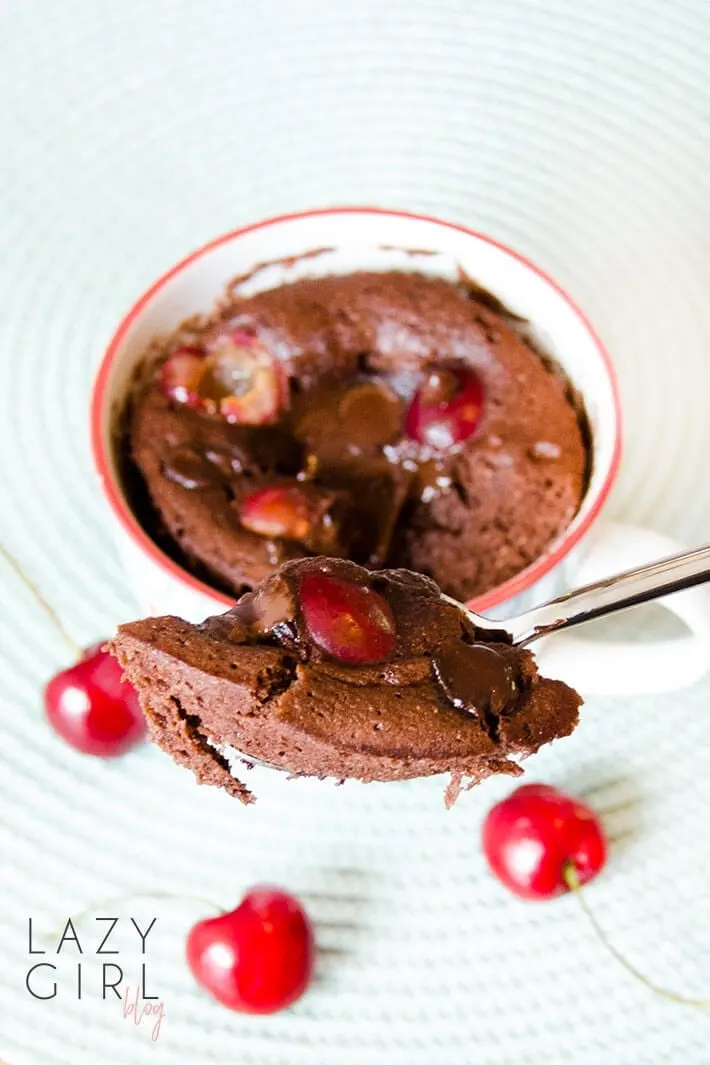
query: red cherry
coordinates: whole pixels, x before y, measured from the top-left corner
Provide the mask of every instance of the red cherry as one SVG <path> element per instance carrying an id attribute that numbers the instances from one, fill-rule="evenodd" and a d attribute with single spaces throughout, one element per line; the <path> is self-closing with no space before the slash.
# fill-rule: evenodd
<path id="1" fill-rule="evenodd" d="M 276 888 L 261 887 L 249 892 L 236 909 L 217 917 L 200 921 L 190 930 L 186 945 L 187 963 L 197 982 L 222 1004 L 231 1009 L 249 1013 L 273 1013 L 290 1005 L 302 995 L 311 980 L 314 962 L 314 940 L 310 920 L 296 898 Z"/>
<path id="2" fill-rule="evenodd" d="M 586 883 L 600 872 L 606 861 L 606 841 L 600 821 L 594 811 L 583 803 L 548 785 L 528 784 L 520 787 L 490 810 L 483 823 L 482 838 L 484 854 L 492 871 L 510 891 L 522 898 L 537 900 L 551 899 L 570 890 L 565 873 L 566 866 L 573 866 L 580 884 Z"/>
<path id="3" fill-rule="evenodd" d="M 480 378 L 470 370 L 458 369 L 437 369 L 431 371 L 427 379 L 414 395 L 405 419 L 405 433 L 418 443 L 441 449 L 450 447 L 465 440 L 474 433 L 480 421 L 483 408 L 483 388 Z"/>
<path id="4" fill-rule="evenodd" d="M 263 536 L 301 541 L 308 537 L 311 526 L 311 508 L 304 492 L 296 486 L 288 485 L 276 485 L 259 489 L 244 499 L 239 508 L 241 523 L 249 530 Z"/>
<path id="5" fill-rule="evenodd" d="M 203 373 L 199 385 L 199 393 L 205 409 L 212 413 L 218 413 L 228 422 L 241 424 L 258 425 L 273 422 L 279 413 L 285 389 L 283 375 L 277 363 L 257 342 L 255 338 L 240 332 L 222 333 L 210 346 L 210 353 L 205 360 Z"/>
<path id="6" fill-rule="evenodd" d="M 384 598 L 371 588 L 319 572 L 303 575 L 299 587 L 301 608 L 306 627 L 313 641 L 331 656 L 345 662 L 361 664 L 375 663 L 387 658 L 393 650 L 396 637 L 395 621 L 391 608 Z"/>
<path id="7" fill-rule="evenodd" d="M 222 333 L 210 343 L 209 352 L 196 347 L 181 346 L 168 357 L 161 367 L 159 379 L 161 389 L 166 396 L 176 402 L 211 415 L 217 415 L 232 423 L 258 425 L 272 422 L 277 417 L 285 390 L 283 376 L 277 364 L 265 350 L 258 345 L 254 337 L 241 332 Z"/>
<path id="8" fill-rule="evenodd" d="M 162 392 L 169 398 L 176 402 L 194 409 L 200 409 L 201 402 L 198 390 L 205 363 L 204 354 L 199 348 L 191 347 L 180 347 L 167 358 L 160 370 L 159 382 Z"/>
<path id="9" fill-rule="evenodd" d="M 146 726 L 134 688 L 122 675 L 122 669 L 116 659 L 96 645 L 86 650 L 82 658 L 74 665 L 60 672 L 49 681 L 44 692 L 45 709 L 48 721 L 56 733 L 70 745 L 82 753 L 104 757 L 119 756 L 145 738 Z"/>

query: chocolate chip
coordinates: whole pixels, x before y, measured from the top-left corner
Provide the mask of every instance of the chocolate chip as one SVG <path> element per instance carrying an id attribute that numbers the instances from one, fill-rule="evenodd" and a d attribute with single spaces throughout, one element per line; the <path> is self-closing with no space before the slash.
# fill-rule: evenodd
<path id="1" fill-rule="evenodd" d="M 293 637 L 292 626 L 296 610 L 293 593 L 288 583 L 278 576 L 274 576 L 254 592 L 248 592 L 225 614 L 210 618 L 197 628 L 211 635 L 238 644 L 257 642 L 264 637 L 273 637 L 280 641 L 284 635 L 287 643 Z"/>
<path id="2" fill-rule="evenodd" d="M 390 442 L 401 434 L 403 413 L 401 400 L 383 383 L 373 380 L 356 385 L 345 392 L 340 401 L 338 408 L 339 421 L 345 438 L 360 451 L 368 451 Z"/>

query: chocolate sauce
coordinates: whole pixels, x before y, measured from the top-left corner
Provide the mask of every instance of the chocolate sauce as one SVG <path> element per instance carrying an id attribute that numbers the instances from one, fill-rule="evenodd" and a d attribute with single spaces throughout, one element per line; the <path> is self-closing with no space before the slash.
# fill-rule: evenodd
<path id="1" fill-rule="evenodd" d="M 402 402 L 382 379 L 357 377 L 342 385 L 328 386 L 303 393 L 296 398 L 288 418 L 295 438 L 303 443 L 321 464 L 331 467 L 352 466 L 353 460 L 379 453 L 383 446 L 401 438 L 404 412 Z"/>
<path id="2" fill-rule="evenodd" d="M 449 640 L 438 649 L 431 660 L 435 677 L 455 708 L 484 717 L 488 715 L 500 716 L 514 701 L 518 693 L 515 672 L 507 657 L 494 648 L 480 643 L 471 645 L 459 640 Z"/>
<path id="3" fill-rule="evenodd" d="M 277 643 L 280 638 L 287 638 L 288 642 L 293 642 L 293 625 L 296 614 L 295 592 L 289 583 L 276 575 L 254 592 L 248 592 L 241 597 L 237 604 L 224 614 L 211 617 L 197 627 L 202 631 L 237 644 L 256 643 L 271 636 Z"/>
<path id="4" fill-rule="evenodd" d="M 402 404 L 398 397 L 381 381 L 372 380 L 352 386 L 342 397 L 338 405 L 338 417 L 344 437 L 348 440 L 350 449 L 357 449 L 357 453 L 366 453 L 377 449 L 399 438 L 402 432 Z"/>

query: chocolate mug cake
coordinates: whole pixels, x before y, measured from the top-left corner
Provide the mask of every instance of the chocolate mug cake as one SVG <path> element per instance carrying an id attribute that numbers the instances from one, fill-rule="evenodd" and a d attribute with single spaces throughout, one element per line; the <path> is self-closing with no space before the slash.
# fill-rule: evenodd
<path id="1" fill-rule="evenodd" d="M 185 322 L 172 336 L 154 341 L 135 380 L 117 443 L 132 504 L 142 523 L 163 549 L 207 583 L 236 597 L 273 574 L 281 563 L 320 554 L 351 560 L 371 568 L 404 567 L 432 577 L 445 592 L 465 601 L 502 583 L 537 559 L 575 515 L 585 490 L 588 462 L 583 415 L 564 376 L 529 343 L 523 324 L 467 279 L 456 282 L 412 272 L 390 271 L 307 278 L 244 297 L 232 286 L 210 315 Z"/>
<path id="2" fill-rule="evenodd" d="M 466 777 L 466 787 L 493 773 L 520 774 L 518 760 L 575 728 L 581 698 L 564 683 L 540 677 L 530 651 L 512 646 L 505 632 L 476 628 L 462 609 L 444 597 L 431 579 L 405 570 L 369 571 L 347 560 L 314 558 L 290 561 L 225 613 L 194 626 L 176 617 L 150 618 L 121 626 L 111 647 L 137 691 L 154 739 L 179 763 L 191 768 L 200 782 L 219 786 L 248 804 L 254 797 L 236 773 L 237 762 L 263 761 L 294 775 L 392 781 L 451 772 L 446 802 L 453 803 Z"/>

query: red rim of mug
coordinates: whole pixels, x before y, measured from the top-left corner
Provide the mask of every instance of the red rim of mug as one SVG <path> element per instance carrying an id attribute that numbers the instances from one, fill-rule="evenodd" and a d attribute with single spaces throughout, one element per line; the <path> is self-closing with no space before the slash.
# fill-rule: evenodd
<path id="1" fill-rule="evenodd" d="M 620 401 L 618 383 L 609 355 L 586 316 L 566 292 L 547 274 L 524 256 L 504 244 L 465 226 L 422 214 L 376 207 L 351 206 L 315 209 L 285 214 L 251 224 L 222 235 L 192 252 L 163 274 L 133 305 L 120 323 L 105 352 L 96 377 L 91 400 L 91 443 L 94 461 L 109 505 L 124 530 L 150 559 L 167 574 L 184 585 L 229 607 L 235 600 L 195 577 L 162 552 L 137 521 L 116 482 L 105 443 L 104 426 L 105 395 L 113 363 L 128 330 L 152 298 L 179 273 L 206 253 L 243 235 L 281 223 L 317 216 L 352 214 L 368 214 L 412 219 L 455 230 L 498 248 L 536 274 L 558 293 L 582 323 L 592 339 L 603 362 L 611 384 L 615 420 L 613 453 L 603 481 L 598 490 L 596 499 L 583 519 L 558 540 L 552 549 L 509 580 L 470 601 L 473 610 L 484 612 L 523 592 L 556 567 L 587 532 L 605 503 L 617 474 L 621 456 Z"/>

